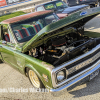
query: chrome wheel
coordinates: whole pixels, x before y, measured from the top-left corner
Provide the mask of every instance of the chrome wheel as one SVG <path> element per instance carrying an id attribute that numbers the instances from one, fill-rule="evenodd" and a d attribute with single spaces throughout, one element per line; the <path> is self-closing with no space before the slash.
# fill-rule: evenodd
<path id="1" fill-rule="evenodd" d="M 34 71 L 30 70 L 29 71 L 29 76 L 30 80 L 34 87 L 39 88 L 40 88 L 40 82 L 38 77 L 35 73 Z"/>

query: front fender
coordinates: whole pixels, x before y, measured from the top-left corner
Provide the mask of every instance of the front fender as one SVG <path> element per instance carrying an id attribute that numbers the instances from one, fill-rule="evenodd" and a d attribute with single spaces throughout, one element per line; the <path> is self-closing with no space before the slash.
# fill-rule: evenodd
<path id="1" fill-rule="evenodd" d="M 52 84 L 51 73 L 51 72 L 54 67 L 52 65 L 45 62 L 36 58 L 23 54 L 22 53 L 20 58 L 19 56 L 20 60 L 23 60 L 23 62 L 19 64 L 21 64 L 21 67 L 18 67 L 20 72 L 23 74 L 25 74 L 25 69 L 26 67 L 32 69 L 38 76 L 43 83 L 46 88 L 53 88 Z M 45 80 L 43 76 L 44 75 L 45 76 L 46 75 L 48 79 L 49 80 Z"/>
<path id="2" fill-rule="evenodd" d="M 24 73 L 25 73 L 25 69 L 28 68 L 34 71 L 38 76 L 44 85 L 45 87 L 50 89 L 53 88 L 52 83 L 51 76 L 51 72 L 42 65 L 40 67 L 39 65 L 30 63 L 31 64 L 27 63 L 29 64 L 25 64 L 24 68 L 22 69 L 24 69 Z M 43 74 L 47 75 L 48 76 L 48 80 L 46 81 L 43 76 Z"/>

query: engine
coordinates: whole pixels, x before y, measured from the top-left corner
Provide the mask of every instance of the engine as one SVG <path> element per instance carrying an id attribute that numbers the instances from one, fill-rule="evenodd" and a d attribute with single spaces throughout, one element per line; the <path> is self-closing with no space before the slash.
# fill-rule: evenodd
<path id="1" fill-rule="evenodd" d="M 47 43 L 40 46 L 36 48 L 32 48 L 29 52 L 30 57 L 31 56 L 39 59 L 49 63 L 55 66 L 57 66 L 76 57 L 85 53 L 92 49 L 92 48 L 96 46 L 96 39 L 90 38 L 86 36 L 84 36 L 78 33 L 69 33 L 69 34 L 62 36 L 57 36 L 47 41 Z"/>

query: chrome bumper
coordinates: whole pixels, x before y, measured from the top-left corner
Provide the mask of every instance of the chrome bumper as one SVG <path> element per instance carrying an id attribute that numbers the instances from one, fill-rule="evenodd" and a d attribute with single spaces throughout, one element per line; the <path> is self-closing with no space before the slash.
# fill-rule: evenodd
<path id="1" fill-rule="evenodd" d="M 72 88 L 86 81 L 89 81 L 90 78 L 89 78 L 91 74 L 97 70 L 99 70 L 100 68 L 100 60 L 98 60 L 95 64 L 90 67 L 87 71 L 80 75 L 80 76 L 73 79 L 71 79 L 73 80 L 69 82 L 64 84 L 64 85 L 55 89 L 51 89 L 50 91 L 52 94 L 56 96 L 59 95 L 63 94 L 63 93 L 71 88 Z"/>

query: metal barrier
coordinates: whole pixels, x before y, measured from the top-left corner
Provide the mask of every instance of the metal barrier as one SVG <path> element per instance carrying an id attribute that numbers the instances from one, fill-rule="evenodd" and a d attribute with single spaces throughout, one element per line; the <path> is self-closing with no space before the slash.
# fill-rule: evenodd
<path id="1" fill-rule="evenodd" d="M 27 1 L 19 3 L 17 3 L 13 5 L 9 5 L 2 7 L 0 7 L 0 16 L 12 13 L 18 11 L 22 9 L 25 9 L 31 7 L 32 8 L 33 6 L 33 8 L 37 5 L 45 2 L 52 1 L 50 0 L 37 0 L 35 1 Z"/>

